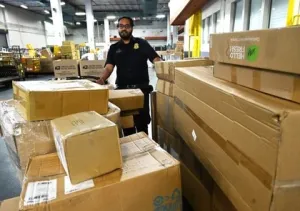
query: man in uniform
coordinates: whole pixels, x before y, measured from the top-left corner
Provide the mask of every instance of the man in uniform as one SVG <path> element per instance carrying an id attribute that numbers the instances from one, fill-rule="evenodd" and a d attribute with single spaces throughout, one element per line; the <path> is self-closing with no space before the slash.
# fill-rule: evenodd
<path id="1" fill-rule="evenodd" d="M 136 132 L 141 132 L 142 131 L 148 134 L 148 125 L 151 120 L 149 112 L 149 95 L 152 91 L 153 87 L 149 85 L 149 78 L 147 61 L 148 59 L 153 63 L 160 60 L 159 56 L 146 40 L 139 38 L 132 37 L 133 28 L 134 24 L 132 19 L 129 17 L 123 17 L 118 20 L 118 30 L 121 40 L 118 42 L 110 46 L 105 67 L 105 71 L 102 77 L 98 81 L 98 83 L 103 84 L 110 76 L 115 66 L 117 67 L 117 77 L 116 81 L 117 89 L 133 89 L 137 88 L 141 89 L 144 94 L 144 108 L 140 110 L 138 115 L 134 115 L 135 128 L 123 130 L 125 136 L 132 134 Z"/>

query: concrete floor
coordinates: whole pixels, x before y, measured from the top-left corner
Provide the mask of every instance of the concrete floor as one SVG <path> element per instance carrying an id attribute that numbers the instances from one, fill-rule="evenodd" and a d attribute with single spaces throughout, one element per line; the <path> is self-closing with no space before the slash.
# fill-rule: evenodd
<path id="1" fill-rule="evenodd" d="M 17 170 L 15 166 L 12 162 L 8 155 L 7 149 L 4 142 L 2 138 L 0 138 L 0 201 L 10 198 L 15 197 L 20 195 L 21 187 L 20 181 L 18 179 L 17 174 Z M 11 99 L 13 96 L 12 89 L 10 88 L 0 87 L 0 100 L 4 100 Z M 150 82 L 153 87 L 155 88 L 157 80 L 155 72 L 153 68 L 149 68 L 149 74 L 151 82 Z M 32 77 L 26 80 L 47 80 L 53 77 L 51 76 L 40 76 L 36 77 Z M 149 129 L 150 135 L 149 133 L 150 138 L 152 136 L 151 125 L 149 125 Z M 112 78 L 114 77 L 116 76 L 112 76 Z"/>

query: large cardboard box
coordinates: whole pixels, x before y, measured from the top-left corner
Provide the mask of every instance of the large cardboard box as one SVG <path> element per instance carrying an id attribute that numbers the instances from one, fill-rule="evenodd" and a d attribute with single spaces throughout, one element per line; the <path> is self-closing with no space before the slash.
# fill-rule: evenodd
<path id="1" fill-rule="evenodd" d="M 173 86 L 174 84 L 167 81 L 158 79 L 156 87 L 156 90 L 161 93 L 162 93 L 171 97 L 174 97 L 174 91 Z"/>
<path id="2" fill-rule="evenodd" d="M 27 171 L 27 179 L 24 183 L 21 194 L 20 209 L 22 211 L 28 210 L 33 211 L 51 210 L 60 211 L 80 211 L 84 210 L 95 211 L 103 210 L 116 211 L 136 211 L 169 210 L 180 211 L 182 202 L 181 197 L 181 187 L 180 164 L 166 152 L 157 146 L 158 145 L 143 134 L 138 134 L 133 137 L 126 138 L 125 143 L 121 144 L 124 164 L 123 170 L 118 170 L 113 172 L 86 182 L 78 186 L 72 186 L 65 174 L 61 174 L 61 165 L 57 158 L 52 155 L 32 158 Z"/>
<path id="3" fill-rule="evenodd" d="M 125 129 L 130 128 L 131 128 L 135 127 L 133 115 L 128 115 L 130 116 L 123 116 L 120 118 L 121 128 Z"/>
<path id="4" fill-rule="evenodd" d="M 20 198 L 18 197 L 10 199 L 8 199 L 3 201 L 2 204 L 0 201 L 0 211 L 18 211 L 19 206 L 19 202 Z"/>
<path id="5" fill-rule="evenodd" d="M 106 60 L 81 60 L 80 63 L 80 75 L 83 76 L 89 76 L 102 77 L 103 73 L 104 73 L 105 69 L 104 70 Z"/>
<path id="6" fill-rule="evenodd" d="M 54 70 L 55 78 L 61 78 L 74 77 L 78 77 L 79 75 L 78 65 L 78 61 L 77 60 L 69 59 L 66 59 L 62 60 L 57 60 L 53 61 L 53 66 Z"/>
<path id="7" fill-rule="evenodd" d="M 297 162 L 300 160 L 298 126 L 300 119 L 300 105 L 251 90 L 213 77 L 212 72 L 201 71 L 197 68 L 176 69 L 175 103 L 174 110 L 176 130 L 184 140 L 191 148 L 207 169 L 217 183 L 238 210 L 258 210 L 262 211 L 269 210 L 300 210 L 299 197 L 300 187 L 294 182 L 300 180 L 300 168 Z"/>
<path id="8" fill-rule="evenodd" d="M 65 170 L 70 178 L 71 184 L 76 184 L 102 175 L 113 171 L 122 167 L 122 162 L 120 152 L 118 128 L 114 123 L 103 117 L 94 111 L 90 111 L 71 115 L 59 118 L 51 121 L 51 125 L 55 139 L 55 143 L 59 157 Z"/>
<path id="9" fill-rule="evenodd" d="M 202 66 L 208 66 L 213 65 L 213 61 L 205 59 L 193 59 L 191 60 L 183 60 L 169 61 L 165 61 L 155 62 L 155 67 L 156 73 L 158 78 L 164 80 L 175 83 L 174 82 L 175 80 L 175 68 L 178 67 L 183 67 Z"/>
<path id="10" fill-rule="evenodd" d="M 181 152 L 181 142 L 178 135 L 172 135 L 163 128 L 161 126 L 157 125 L 157 136 L 158 140 L 157 141 L 160 146 L 168 151 L 171 155 L 177 159 L 179 159 L 179 156 Z"/>
<path id="11" fill-rule="evenodd" d="M 20 102 L 17 105 L 18 110 L 24 119 L 29 121 L 46 120 L 52 119 L 63 116 L 80 112 L 89 111 L 95 111 L 101 114 L 106 114 L 108 111 L 108 89 L 105 87 L 89 81 L 87 80 L 64 80 L 60 81 L 41 81 L 19 82 L 13 82 L 13 86 L 14 98 Z"/>
<path id="12" fill-rule="evenodd" d="M 209 191 L 205 188 L 201 181 L 197 179 L 189 169 L 182 163 L 181 163 L 180 167 L 181 171 L 182 189 L 182 193 L 183 197 L 185 197 L 193 209 L 195 211 L 210 211 L 211 209 L 211 195 Z"/>
<path id="13" fill-rule="evenodd" d="M 0 102 L 0 122 L 3 139 L 5 142 L 10 156 L 14 162 L 15 165 L 20 169 L 23 175 L 26 168 L 28 161 L 31 156 L 43 155 L 44 154 L 52 153 L 56 151 L 53 137 L 50 125 L 50 121 L 39 121 L 31 122 L 27 121 L 17 112 L 15 106 L 19 103 L 14 100 L 9 100 Z"/>
<path id="14" fill-rule="evenodd" d="M 218 78 L 222 79 L 250 88 L 285 99 L 300 103 L 300 76 L 289 74 L 276 72 L 265 70 L 233 65 L 222 63 L 216 63 L 214 67 L 214 76 Z"/>
<path id="15" fill-rule="evenodd" d="M 136 110 L 144 107 L 144 96 L 143 92 L 139 89 L 123 89 L 121 90 L 109 90 L 109 101 L 117 106 L 122 110 L 120 111 L 127 111 Z"/>
<path id="16" fill-rule="evenodd" d="M 216 184 L 214 187 L 212 198 L 212 211 L 238 211 L 233 205 L 222 191 Z"/>
<path id="17" fill-rule="evenodd" d="M 239 65 L 273 70 L 299 74 L 300 72 L 300 65 L 299 61 L 300 49 L 299 47 L 300 43 L 299 37 L 300 31 L 300 27 L 289 27 L 287 28 L 260 30 L 249 31 L 229 33 L 215 34 L 211 35 L 210 48 L 210 59 L 215 61 Z"/>
<path id="18" fill-rule="evenodd" d="M 156 97 L 156 112 L 157 124 L 159 125 L 172 135 L 174 135 L 175 137 L 176 133 L 174 127 L 174 116 L 173 112 L 174 104 L 174 98 L 170 97 L 159 92 L 157 92 Z"/>

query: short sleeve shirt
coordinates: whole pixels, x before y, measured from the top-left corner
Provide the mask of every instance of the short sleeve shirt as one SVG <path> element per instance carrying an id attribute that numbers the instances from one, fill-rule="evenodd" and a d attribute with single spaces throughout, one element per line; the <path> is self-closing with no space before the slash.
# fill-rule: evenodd
<path id="1" fill-rule="evenodd" d="M 111 46 L 108 53 L 106 64 L 111 64 L 117 67 L 117 79 L 116 84 L 120 86 L 128 85 L 149 84 L 149 78 L 147 61 L 148 59 L 152 62 L 159 55 L 155 51 L 146 40 L 141 39 L 132 37 L 129 43 L 125 44 L 122 40 L 112 45 Z"/>

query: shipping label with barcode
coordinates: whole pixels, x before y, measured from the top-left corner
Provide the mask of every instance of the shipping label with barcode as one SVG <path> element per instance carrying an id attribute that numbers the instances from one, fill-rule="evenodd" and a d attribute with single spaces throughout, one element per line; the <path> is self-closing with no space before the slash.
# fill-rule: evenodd
<path id="1" fill-rule="evenodd" d="M 55 178 L 54 180 L 44 181 L 32 182 L 28 183 L 26 192 L 24 200 L 24 206 L 39 204 L 51 201 L 57 198 L 57 181 Z"/>

